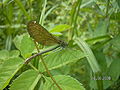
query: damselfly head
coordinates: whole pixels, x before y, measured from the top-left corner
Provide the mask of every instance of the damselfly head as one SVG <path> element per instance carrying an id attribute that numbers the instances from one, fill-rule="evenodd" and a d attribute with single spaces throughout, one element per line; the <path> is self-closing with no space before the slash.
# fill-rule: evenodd
<path id="1" fill-rule="evenodd" d="M 68 46 L 68 43 L 65 42 L 61 40 L 59 40 L 59 45 L 64 48 Z"/>

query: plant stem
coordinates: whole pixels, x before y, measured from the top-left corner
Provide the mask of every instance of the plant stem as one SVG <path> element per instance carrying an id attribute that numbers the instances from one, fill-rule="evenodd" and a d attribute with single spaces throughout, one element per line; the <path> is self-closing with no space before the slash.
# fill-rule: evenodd
<path id="1" fill-rule="evenodd" d="M 108 13 L 109 8 L 110 0 L 107 0 L 107 4 L 106 11 L 106 17 L 107 19 L 109 14 Z"/>
<path id="2" fill-rule="evenodd" d="M 46 70 L 46 71 L 50 77 L 59 89 L 59 90 L 63 90 L 62 89 L 57 83 L 48 69 L 47 65 L 44 61 L 43 57 L 41 55 L 40 57 L 42 62 Z"/>

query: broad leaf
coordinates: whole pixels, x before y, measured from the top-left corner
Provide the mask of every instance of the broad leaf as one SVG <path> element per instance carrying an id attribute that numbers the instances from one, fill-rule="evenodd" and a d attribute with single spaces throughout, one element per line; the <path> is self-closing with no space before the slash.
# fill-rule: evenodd
<path id="1" fill-rule="evenodd" d="M 75 79 L 69 76 L 61 75 L 58 75 L 54 76 L 54 78 L 59 86 L 63 89 L 61 90 L 85 90 L 85 89 L 82 85 L 81 83 L 80 83 Z M 43 90 L 59 90 L 57 86 L 56 88 L 56 86 L 51 79 L 52 78 L 46 78 L 46 81 L 43 87 Z"/>
<path id="2" fill-rule="evenodd" d="M 112 80 L 116 81 L 119 77 L 120 75 L 120 59 L 118 58 L 116 58 L 116 60 L 115 58 L 108 69 L 108 76 L 110 76 Z M 114 72 L 113 73 L 113 71 L 114 71 Z"/>
<path id="3" fill-rule="evenodd" d="M 101 71 L 97 61 L 92 51 L 89 47 L 87 43 L 81 39 L 80 38 L 76 38 L 76 40 L 75 41 L 82 50 L 86 55 L 87 60 L 90 65 L 90 66 L 94 73 L 100 72 Z"/>
<path id="4" fill-rule="evenodd" d="M 21 67 L 23 65 L 21 65 L 23 62 L 24 61 L 20 58 L 8 58 L 10 59 L 6 60 L 5 61 L 2 65 L 0 69 L 0 90 L 4 89 L 9 83 L 12 78 Z"/>
<path id="5" fill-rule="evenodd" d="M 9 51 L 5 50 L 1 50 L 0 53 L 0 59 L 8 59 L 9 57 Z"/>
<path id="6" fill-rule="evenodd" d="M 10 90 L 24 90 L 22 89 L 27 90 L 34 90 L 35 87 L 41 76 L 41 75 L 36 72 L 37 71 L 32 70 L 28 70 L 28 71 L 23 72 L 12 84 L 10 88 Z"/>
<path id="7" fill-rule="evenodd" d="M 59 25 L 55 26 L 52 30 L 49 31 L 52 32 L 61 32 L 66 30 L 70 28 L 70 26 L 65 24 L 61 24 L 63 25 Z"/>
<path id="8" fill-rule="evenodd" d="M 120 40 L 120 35 L 114 38 L 113 39 L 111 42 L 113 46 L 113 50 L 114 49 L 119 52 L 120 52 L 120 42 L 119 44 Z"/>
<path id="9" fill-rule="evenodd" d="M 9 54 L 10 59 L 11 58 L 17 57 L 21 54 L 20 53 L 18 50 L 12 50 Z"/>
<path id="10" fill-rule="evenodd" d="M 14 42 L 17 48 L 21 51 L 21 55 L 25 58 L 29 57 L 29 55 L 30 57 L 35 47 L 34 43 L 31 38 L 30 38 L 28 34 L 24 34 L 20 36 L 17 36 L 14 40 Z"/>
<path id="11" fill-rule="evenodd" d="M 107 34 L 108 21 L 108 20 L 103 21 L 101 20 L 98 24 L 96 29 L 94 33 L 94 37 L 102 36 Z"/>
<path id="12" fill-rule="evenodd" d="M 13 50 L 9 52 L 8 50 L 1 50 L 0 53 L 0 68 L 4 62 L 10 58 L 18 57 L 19 55 L 19 51 L 17 50 Z"/>
<path id="13" fill-rule="evenodd" d="M 79 50 L 71 50 L 67 48 L 66 49 L 52 53 L 45 57 L 44 61 L 45 61 L 49 69 L 50 70 L 61 67 L 64 65 L 74 62 L 75 62 L 80 59 L 86 56 Z M 44 72 L 45 70 L 44 65 L 43 67 L 42 61 L 39 66 L 40 70 L 40 71 Z"/>

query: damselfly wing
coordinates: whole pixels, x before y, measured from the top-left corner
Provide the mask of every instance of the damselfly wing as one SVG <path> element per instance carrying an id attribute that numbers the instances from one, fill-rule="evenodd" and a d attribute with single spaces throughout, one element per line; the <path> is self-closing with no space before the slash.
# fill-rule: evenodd
<path id="1" fill-rule="evenodd" d="M 63 41 L 58 39 L 50 33 L 42 26 L 35 21 L 30 21 L 27 26 L 27 29 L 31 37 L 37 42 L 41 44 L 46 46 L 58 44 L 63 47 L 68 46 L 66 45 L 68 44 Z"/>

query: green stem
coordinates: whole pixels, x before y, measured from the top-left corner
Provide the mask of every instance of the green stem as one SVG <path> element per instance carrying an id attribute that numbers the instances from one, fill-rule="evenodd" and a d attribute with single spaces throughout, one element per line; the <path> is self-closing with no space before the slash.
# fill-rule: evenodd
<path id="1" fill-rule="evenodd" d="M 108 17 L 108 13 L 109 9 L 110 0 L 107 0 L 107 4 L 106 13 L 106 19 Z"/>
<path id="2" fill-rule="evenodd" d="M 46 70 L 46 71 L 52 80 L 56 85 L 59 89 L 60 90 L 62 90 L 62 88 L 58 85 L 56 81 L 53 77 L 48 68 L 46 63 L 44 61 L 43 57 L 41 56 L 40 55 L 41 59 L 41 60 Z"/>

